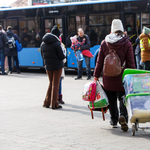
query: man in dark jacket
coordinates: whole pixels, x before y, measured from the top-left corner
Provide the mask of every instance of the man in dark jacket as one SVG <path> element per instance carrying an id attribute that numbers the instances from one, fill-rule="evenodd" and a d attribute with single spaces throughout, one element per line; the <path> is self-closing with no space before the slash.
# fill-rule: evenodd
<path id="1" fill-rule="evenodd" d="M 14 44 L 14 47 L 10 49 L 10 48 L 8 45 L 8 47 L 10 50 L 10 54 L 9 52 L 8 57 L 9 72 L 11 75 L 12 72 L 11 59 L 12 55 L 14 60 L 15 60 L 16 64 L 16 68 L 18 75 L 20 73 L 19 62 L 18 58 L 18 54 L 16 46 Z M 20 44 L 21 42 L 21 41 L 19 37 L 15 34 L 13 33 L 12 28 L 13 27 L 9 26 L 7 28 L 7 32 L 6 32 L 8 40 L 10 38 L 12 38 L 15 42 L 17 39 Z M 9 40 L 8 41 L 9 43 Z"/>
<path id="2" fill-rule="evenodd" d="M 5 44 L 6 46 L 8 39 L 7 41 L 7 37 L 5 33 L 3 33 L 2 29 L 3 29 L 1 25 L 0 26 L 0 53 L 1 67 L 2 75 L 6 75 L 8 74 L 4 72 L 4 61 L 5 59 L 4 52 Z"/>
<path id="3" fill-rule="evenodd" d="M 60 33 L 60 32 L 57 26 L 54 26 L 51 31 L 51 33 L 46 33 L 44 36 L 42 40 L 43 41 L 41 45 L 41 54 L 44 61 L 45 69 L 49 79 L 49 85 L 45 99 L 43 106 L 44 107 L 49 108 L 50 105 L 52 109 L 58 109 L 63 107 L 59 105 L 58 104 L 58 94 L 59 84 L 62 72 L 63 64 L 63 60 L 65 57 L 62 50 L 61 44 L 59 39 Z"/>
<path id="4" fill-rule="evenodd" d="M 85 39 L 85 44 L 80 47 L 79 50 L 84 51 L 85 50 L 89 50 L 90 52 L 90 41 L 88 35 L 85 35 L 83 30 L 84 29 L 80 28 L 78 30 L 78 35 L 79 35 L 77 39 L 78 39 L 79 43 L 80 42 L 84 41 L 82 40 Z M 86 71 L 88 78 L 87 76 L 87 80 L 91 79 L 91 74 L 90 61 L 90 57 L 85 56 L 83 55 L 85 59 L 86 67 Z M 75 77 L 75 80 L 80 79 L 82 79 L 83 70 L 82 65 L 83 61 L 78 61 L 77 59 L 78 67 L 78 75 L 76 79 Z"/>

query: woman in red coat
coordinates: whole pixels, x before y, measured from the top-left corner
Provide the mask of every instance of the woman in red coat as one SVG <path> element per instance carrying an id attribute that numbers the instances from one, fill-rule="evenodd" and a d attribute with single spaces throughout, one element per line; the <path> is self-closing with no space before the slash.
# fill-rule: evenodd
<path id="1" fill-rule="evenodd" d="M 125 61 L 126 64 L 124 69 L 127 68 L 135 68 L 134 58 L 132 45 L 129 40 L 129 39 L 124 33 L 123 25 L 122 24 L 121 20 L 117 19 L 114 19 L 112 22 L 111 29 L 111 33 L 104 38 L 106 39 L 102 41 L 100 49 L 97 60 L 96 67 L 94 73 L 95 80 L 97 80 L 100 76 L 103 68 L 104 60 L 109 51 L 108 47 L 109 45 L 110 49 L 114 49 L 119 57 L 121 62 L 121 64 L 122 66 Z M 128 130 L 128 126 L 127 124 L 128 120 L 128 116 L 126 108 L 123 103 L 123 98 L 121 97 L 125 94 L 124 89 L 122 85 L 122 78 L 123 70 L 122 72 L 119 76 L 113 77 L 109 77 L 104 75 L 102 76 L 103 80 L 103 86 L 106 93 L 108 97 L 109 101 L 109 110 L 111 117 L 111 119 L 110 124 L 114 127 L 112 128 L 116 128 L 117 126 L 118 120 L 121 125 L 121 129 L 124 131 L 126 131 Z M 117 103 L 117 98 L 119 99 L 120 103 L 120 116 L 119 118 L 119 113 Z"/>

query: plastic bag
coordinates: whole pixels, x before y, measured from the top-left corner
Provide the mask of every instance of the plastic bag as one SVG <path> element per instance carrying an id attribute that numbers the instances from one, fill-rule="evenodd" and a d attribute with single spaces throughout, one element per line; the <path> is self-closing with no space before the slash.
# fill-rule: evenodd
<path id="1" fill-rule="evenodd" d="M 80 50 L 77 50 L 76 52 L 76 56 L 78 61 L 83 61 L 83 55 Z"/>
<path id="2" fill-rule="evenodd" d="M 22 44 L 20 43 L 19 43 L 16 39 L 15 44 L 16 42 L 17 52 L 20 52 L 22 49 Z"/>
<path id="3" fill-rule="evenodd" d="M 108 98 L 104 90 L 103 89 L 101 84 L 97 81 L 96 84 L 96 97 L 94 103 L 94 108 L 100 108 L 107 107 L 109 105 L 108 100 Z M 90 108 L 93 107 L 91 102 L 90 101 L 89 106 Z"/>
<path id="4" fill-rule="evenodd" d="M 96 92 L 96 83 L 94 80 L 93 82 L 89 82 L 84 85 L 84 88 L 82 94 L 82 99 L 86 101 L 94 101 L 95 100 Z"/>

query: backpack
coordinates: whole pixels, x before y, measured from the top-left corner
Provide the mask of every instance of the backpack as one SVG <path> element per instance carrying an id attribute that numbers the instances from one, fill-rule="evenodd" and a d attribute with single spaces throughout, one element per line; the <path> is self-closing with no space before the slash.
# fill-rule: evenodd
<path id="1" fill-rule="evenodd" d="M 92 102 L 92 106 L 94 110 L 94 103 L 96 96 L 96 81 L 92 81 L 94 82 L 89 82 L 84 85 L 84 88 L 82 94 L 82 99 L 86 101 L 91 101 Z"/>
<path id="2" fill-rule="evenodd" d="M 0 49 L 2 49 L 4 47 L 3 36 L 2 34 L 4 33 L 0 34 Z"/>
<path id="3" fill-rule="evenodd" d="M 14 49 L 16 46 L 15 42 L 15 38 L 13 36 L 9 36 L 7 37 L 8 39 L 8 48 L 10 49 Z"/>
<path id="4" fill-rule="evenodd" d="M 124 62 L 122 67 L 121 65 L 121 61 L 117 54 L 116 55 L 116 50 L 112 49 L 110 49 L 107 43 L 106 43 L 109 49 L 109 53 L 107 55 L 104 60 L 103 70 L 103 74 L 106 76 L 113 77 L 120 75 L 122 71 L 125 66 L 125 62 Z"/>

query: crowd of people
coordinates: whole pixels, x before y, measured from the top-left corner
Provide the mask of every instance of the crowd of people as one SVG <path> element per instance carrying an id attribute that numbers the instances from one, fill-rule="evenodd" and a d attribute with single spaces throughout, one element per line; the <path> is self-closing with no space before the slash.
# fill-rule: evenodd
<path id="1" fill-rule="evenodd" d="M 20 72 L 18 56 L 17 48 L 15 43 L 16 39 L 20 44 L 21 42 L 21 41 L 19 37 L 18 38 L 17 34 L 14 34 L 13 29 L 10 25 L 9 27 L 8 25 L 6 33 L 5 31 L 4 31 L 2 26 L 0 24 L 0 51 L 1 67 L 1 73 L 2 71 L 1 75 L 8 75 L 8 71 L 11 75 L 12 73 L 12 57 L 16 64 L 16 69 L 18 74 L 20 74 Z M 6 70 L 5 72 L 5 68 L 6 66 Z"/>
<path id="2" fill-rule="evenodd" d="M 144 27 L 143 31 L 136 40 L 137 46 L 134 53 L 132 45 L 129 38 L 124 30 L 123 24 L 120 19 L 114 19 L 112 22 L 110 35 L 109 33 L 102 42 L 100 48 L 97 59 L 96 65 L 93 76 L 95 81 L 99 79 L 102 74 L 103 83 L 103 87 L 109 101 L 110 123 L 114 129 L 117 127 L 117 123 L 119 122 L 122 130 L 126 132 L 128 129 L 128 115 L 127 110 L 123 102 L 122 96 L 126 94 L 122 85 L 122 76 L 124 69 L 129 68 L 134 68 L 141 69 L 150 70 L 150 52 L 149 54 L 150 46 L 150 29 Z M 51 30 L 51 32 L 44 35 L 40 46 L 41 50 L 41 55 L 43 59 L 46 72 L 49 80 L 49 84 L 45 98 L 42 106 L 46 108 L 59 109 L 63 107 L 59 104 L 62 104 L 66 103 L 62 99 L 62 79 L 64 76 L 64 66 L 66 55 L 66 49 L 62 41 L 60 30 L 58 28 L 56 24 Z M 90 65 L 90 60 L 93 56 L 90 52 L 90 40 L 88 36 L 84 32 L 82 28 L 78 28 L 78 36 L 71 38 L 72 43 L 71 47 L 74 51 L 77 56 L 77 50 L 82 54 L 86 64 L 87 80 L 90 80 L 92 75 Z M 121 73 L 117 76 L 107 76 L 101 72 L 103 71 L 105 57 L 106 57 L 111 49 L 115 50 L 121 62 L 121 65 L 125 64 Z M 18 36 L 14 34 L 11 26 L 8 27 L 6 32 L 4 32 L 2 26 L 0 26 L 0 47 L 1 67 L 2 75 L 8 74 L 4 70 L 4 61 L 5 59 L 4 50 L 7 46 L 8 49 L 8 41 L 9 37 L 13 37 L 16 41 L 17 39 L 21 44 L 21 41 Z M 17 73 L 20 73 L 18 57 L 16 46 L 11 51 L 8 56 L 8 60 L 9 72 L 12 73 L 11 64 L 11 57 L 13 57 L 16 62 Z M 77 59 L 78 69 L 78 75 L 74 80 L 82 79 L 83 70 L 82 66 L 83 62 L 83 59 Z M 26 41 L 28 37 L 25 38 L 26 31 L 24 31 L 23 45 L 26 46 Z M 117 99 L 119 100 L 120 104 L 119 110 L 117 104 Z M 136 57 L 136 64 L 135 66 L 134 54 Z"/>
<path id="3" fill-rule="evenodd" d="M 149 33 L 145 33 L 145 29 L 143 32 L 136 40 L 137 46 L 134 54 L 133 48 L 131 41 L 126 32 L 120 19 L 114 19 L 112 22 L 110 35 L 109 33 L 102 42 L 100 48 L 97 59 L 96 65 L 93 76 L 95 81 L 97 81 L 101 75 L 102 71 L 103 71 L 104 61 L 105 58 L 109 52 L 110 49 L 115 49 L 116 53 L 121 61 L 121 65 L 125 64 L 125 65 L 122 71 L 119 75 L 114 77 L 110 76 L 102 75 L 103 81 L 102 85 L 107 96 L 109 101 L 110 123 L 113 128 L 117 128 L 118 121 L 123 131 L 128 131 L 128 115 L 127 110 L 124 104 L 122 96 L 126 94 L 122 85 L 122 76 L 124 69 L 129 68 L 133 68 L 150 70 L 150 62 L 148 58 L 150 58 L 148 53 L 149 51 L 149 46 L 150 42 L 149 37 Z M 43 38 L 43 42 L 41 46 L 42 57 L 43 57 L 45 64 L 46 71 L 48 75 L 50 81 L 46 97 L 45 98 L 43 106 L 47 108 L 51 107 L 53 109 L 63 108 L 59 105 L 60 97 L 60 91 L 58 94 L 58 90 L 62 88 L 58 86 L 61 81 L 61 76 L 63 65 L 63 61 L 62 61 L 65 57 L 61 48 L 61 43 L 58 38 L 60 33 L 59 34 L 59 30 L 56 26 L 52 29 L 51 33 L 47 33 Z M 87 75 L 87 80 L 91 79 L 90 57 L 92 57 L 90 54 L 90 41 L 88 35 L 84 34 L 83 28 L 78 28 L 78 35 L 70 38 L 72 43 L 71 47 L 74 51 L 76 56 L 79 55 L 75 52 L 80 51 L 80 54 L 82 54 L 84 59 L 85 59 Z M 82 67 L 83 59 L 79 59 L 77 56 L 78 70 L 78 76 L 74 80 L 82 79 L 83 68 Z M 117 98 L 120 103 L 119 110 L 117 104 Z M 48 67 L 50 64 L 53 59 L 53 65 L 50 67 Z M 135 64 L 134 55 L 136 56 L 136 66 Z M 55 80 L 57 76 L 57 81 Z M 143 64 L 143 67 L 140 65 Z M 49 41 L 47 40 L 49 37 Z M 57 55 L 57 57 L 54 56 Z"/>

